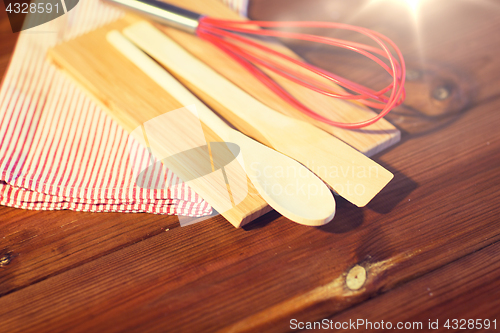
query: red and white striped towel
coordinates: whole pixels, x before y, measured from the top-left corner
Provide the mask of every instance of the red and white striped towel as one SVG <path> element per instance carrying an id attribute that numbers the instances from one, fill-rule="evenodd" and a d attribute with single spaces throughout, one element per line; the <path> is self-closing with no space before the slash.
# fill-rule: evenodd
<path id="1" fill-rule="evenodd" d="M 249 4 L 249 0 L 221 0 L 224 4 L 239 14 L 244 17 L 247 17 L 248 6 Z"/>
<path id="2" fill-rule="evenodd" d="M 133 174 L 131 163 L 137 163 L 145 167 L 152 165 L 148 151 L 134 141 L 130 147 L 128 134 L 68 78 L 45 59 L 48 48 L 96 28 L 120 17 L 121 11 L 95 0 L 82 0 L 73 10 L 54 20 L 34 28 L 21 32 L 11 63 L 0 90 L 0 204 L 27 209 L 67 209 L 97 212 L 144 212 L 196 216 L 211 214 L 211 207 L 170 171 L 157 168 L 148 173 L 150 179 L 142 183 L 165 184 L 164 188 L 150 189 L 137 186 Z M 134 150 L 134 158 L 130 163 L 129 153 Z"/>

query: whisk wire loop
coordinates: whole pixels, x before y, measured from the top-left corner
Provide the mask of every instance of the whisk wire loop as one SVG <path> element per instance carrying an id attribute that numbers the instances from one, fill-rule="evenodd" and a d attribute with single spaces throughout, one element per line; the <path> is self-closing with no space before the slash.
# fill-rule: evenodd
<path id="1" fill-rule="evenodd" d="M 257 21 L 240 21 L 224 20 L 207 17 L 201 17 L 196 33 L 199 37 L 210 42 L 226 53 L 250 72 L 259 80 L 281 98 L 307 115 L 319 121 L 342 128 L 354 129 L 369 126 L 385 116 L 391 109 L 399 105 L 404 101 L 405 95 L 404 85 L 406 72 L 403 56 L 395 44 L 387 37 L 377 32 L 364 28 L 341 23 L 325 22 L 279 22 Z M 293 58 L 255 41 L 243 35 L 253 35 L 302 40 L 340 47 L 360 54 L 370 59 L 376 63 L 392 76 L 392 82 L 381 90 L 374 90 L 315 66 Z M 334 98 L 354 100 L 369 107 L 382 110 L 378 115 L 370 119 L 355 123 L 346 123 L 331 120 L 315 112 L 303 104 L 263 72 L 262 67 L 267 69 L 291 81 L 320 93 Z M 281 27 L 334 28 L 358 32 L 374 40 L 381 48 L 345 40 L 302 33 L 295 33 L 261 28 L 279 28 Z M 330 85 L 304 74 L 299 70 L 287 67 L 267 56 L 264 61 L 257 52 L 263 52 L 309 71 L 340 86 L 355 94 L 348 93 L 342 88 L 333 89 Z M 377 56 L 385 58 L 389 62 L 389 66 Z M 390 51 L 389 46 L 395 51 L 397 58 Z M 385 95 L 390 91 L 390 97 Z"/>

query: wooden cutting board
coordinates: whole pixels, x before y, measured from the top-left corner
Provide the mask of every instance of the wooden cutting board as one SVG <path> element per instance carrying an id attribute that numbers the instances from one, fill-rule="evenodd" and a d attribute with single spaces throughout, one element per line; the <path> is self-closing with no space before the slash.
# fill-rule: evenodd
<path id="1" fill-rule="evenodd" d="M 136 20 L 132 17 L 125 18 L 70 41 L 62 44 L 49 51 L 49 58 L 57 65 L 65 71 L 100 104 L 102 108 L 120 124 L 124 129 L 133 134 L 142 133 L 141 128 L 151 120 L 155 121 L 164 115 L 184 107 L 145 74 L 117 51 L 106 39 L 106 33 L 114 29 L 122 29 Z M 191 170 L 179 170 L 178 162 L 183 164 L 182 160 L 165 159 L 160 156 L 155 156 L 160 159 L 219 212 L 237 228 L 272 210 L 260 196 L 247 178 L 233 178 L 225 184 L 214 184 L 211 179 L 204 181 L 200 178 L 189 181 L 194 178 L 188 174 Z M 199 145 L 199 140 L 194 139 L 198 134 L 179 130 L 175 139 L 166 146 L 174 151 L 182 149 L 186 144 Z M 235 188 L 248 190 L 247 196 L 239 202 L 231 201 L 233 207 L 227 210 L 227 201 L 223 200 L 221 192 L 226 190 L 225 186 L 229 187 L 226 193 L 233 193 Z M 212 131 L 201 122 L 202 130 L 207 143 L 223 141 Z M 194 156 L 191 161 L 196 163 L 200 162 L 200 156 Z M 147 146 L 142 137 L 135 137 Z M 181 127 L 184 121 L 179 121 Z"/>

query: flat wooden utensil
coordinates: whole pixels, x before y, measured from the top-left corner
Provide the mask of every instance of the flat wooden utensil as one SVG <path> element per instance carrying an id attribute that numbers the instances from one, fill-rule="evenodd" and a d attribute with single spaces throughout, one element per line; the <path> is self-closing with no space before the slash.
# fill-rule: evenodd
<path id="1" fill-rule="evenodd" d="M 125 18 L 70 41 L 61 44 L 50 50 L 48 56 L 57 65 L 65 71 L 111 116 L 125 129 L 131 133 L 140 134 L 142 126 L 150 124 L 154 126 L 155 120 L 177 110 L 183 106 L 142 71 L 134 65 L 110 44 L 106 41 L 106 35 L 110 30 L 121 29 L 137 20 L 131 17 Z M 231 201 L 232 207 L 226 211 L 227 203 L 224 199 L 224 181 L 211 183 L 191 180 L 188 184 L 231 223 L 236 227 L 240 227 L 271 210 L 270 206 L 262 199 L 250 181 L 246 178 L 236 178 L 228 185 L 232 189 L 248 189 L 248 193 L 239 203 Z M 172 149 L 171 155 L 178 156 L 175 152 L 196 144 L 193 140 L 195 133 L 179 130 L 177 140 L 172 140 L 175 145 L 163 147 Z M 205 142 L 211 143 L 224 141 L 201 121 Z M 176 159 L 166 158 L 166 165 L 176 173 Z M 205 156 L 194 156 L 191 162 L 196 162 Z M 144 138 L 139 135 L 138 139 L 144 142 Z M 157 156 L 159 160 L 165 156 Z M 193 178 L 188 173 L 187 178 Z M 184 125 L 180 121 L 179 126 Z"/>
<path id="2" fill-rule="evenodd" d="M 261 196 L 278 212 L 295 222 L 311 226 L 319 226 L 328 223 L 333 217 L 335 213 L 335 202 L 332 194 L 328 188 L 320 179 L 298 162 L 253 140 L 228 126 L 197 98 L 159 65 L 118 32 L 115 30 L 108 33 L 107 38 L 109 42 L 125 56 L 158 84 L 184 105 L 190 105 L 201 121 L 208 126 L 227 142 L 237 144 L 242 154 L 238 154 L 246 173 Z M 293 173 L 276 173 L 278 169 L 287 170 L 293 170 Z M 233 193 L 233 197 L 243 197 L 246 193 Z M 162 134 L 153 136 L 160 139 Z M 184 169 L 191 167 L 187 165 Z"/>
<path id="3" fill-rule="evenodd" d="M 266 106 L 217 73 L 192 55 L 171 39 L 146 21 L 141 21 L 122 30 L 126 36 L 144 51 L 163 65 L 179 79 L 211 99 L 216 100 L 224 117 L 235 115 L 251 126 L 251 131 L 247 130 L 246 134 L 307 166 L 344 198 L 360 207 L 365 206 L 393 177 L 392 173 L 343 142 L 309 123 L 285 116 Z"/>

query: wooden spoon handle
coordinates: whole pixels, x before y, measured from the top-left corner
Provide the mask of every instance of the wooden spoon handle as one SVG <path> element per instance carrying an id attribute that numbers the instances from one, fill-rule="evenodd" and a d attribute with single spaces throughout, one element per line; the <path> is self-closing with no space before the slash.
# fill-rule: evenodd
<path id="1" fill-rule="evenodd" d="M 223 140 L 228 141 L 230 133 L 228 132 L 233 130 L 225 123 L 188 90 L 173 77 L 162 67 L 155 62 L 120 33 L 114 29 L 108 33 L 106 37 L 109 42 L 159 85 L 174 96 L 182 105 L 186 105 L 191 112 L 195 112 L 201 121 L 204 123 L 220 136 Z M 189 107 L 195 105 L 195 109 Z"/>
<path id="2" fill-rule="evenodd" d="M 296 120 L 276 112 L 260 102 L 204 64 L 167 36 L 147 22 L 143 21 L 124 29 L 123 33 L 136 45 L 145 50 L 164 65 L 188 82 L 197 82 L 198 87 L 202 89 L 208 96 L 217 96 L 219 102 L 226 108 L 233 111 L 243 120 L 264 134 L 274 131 L 277 125 L 284 126 Z"/>

